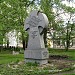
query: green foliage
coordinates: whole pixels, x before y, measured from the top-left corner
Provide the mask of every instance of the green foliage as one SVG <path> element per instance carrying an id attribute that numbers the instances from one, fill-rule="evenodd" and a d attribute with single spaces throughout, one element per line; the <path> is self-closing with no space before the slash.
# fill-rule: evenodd
<path id="1" fill-rule="evenodd" d="M 64 9 L 64 11 L 68 12 L 66 13 L 70 13 L 74 14 L 75 12 L 75 8 L 73 7 L 67 6 L 64 4 L 65 5 L 61 4 L 60 3 L 60 7 Z"/>
<path id="2" fill-rule="evenodd" d="M 40 10 L 47 15 L 49 22 L 48 29 L 50 30 L 48 31 L 53 30 L 53 33 L 50 32 L 52 39 L 53 40 L 58 39 L 63 40 L 63 43 L 62 44 L 66 47 L 64 48 L 69 47 L 71 47 L 67 45 L 69 44 L 65 45 L 65 41 L 67 43 L 68 40 L 73 40 L 72 39 L 72 37 L 75 37 L 74 34 L 75 36 L 75 26 L 74 22 L 72 25 L 70 22 L 65 25 L 64 26 L 64 22 L 59 15 L 63 14 L 58 12 L 59 11 L 63 10 L 64 12 L 70 14 L 71 16 L 69 17 L 73 16 L 75 12 L 75 8 L 73 7 L 68 6 L 64 5 L 60 2 L 63 2 L 59 0 L 7 0 L 3 1 L 5 0 L 0 0 L 0 37 L 1 35 L 0 40 L 1 45 L 3 42 L 2 38 L 5 38 L 5 34 L 9 32 L 14 30 L 15 29 L 18 35 L 19 32 L 21 32 L 21 35 L 20 36 L 16 35 L 21 41 L 22 39 L 22 42 L 26 40 L 27 40 L 28 34 L 25 32 L 24 27 L 24 21 L 25 19 L 28 15 L 28 11 L 31 11 L 33 9 L 38 9 L 38 6 Z M 56 12 L 53 12 L 54 7 L 56 10 Z M 70 17 L 69 21 L 72 19 Z M 68 31 L 68 32 L 65 31 L 69 30 Z M 60 19 L 57 19 L 58 18 Z M 69 38 L 70 36 L 70 39 Z"/>
<path id="3" fill-rule="evenodd" d="M 3 38 L 5 34 L 11 31 L 15 30 L 17 30 L 15 31 L 19 33 L 20 32 L 25 36 L 20 36 L 23 38 L 24 38 L 28 35 L 25 34 L 24 25 L 24 21 L 28 14 L 27 11 L 28 11 L 28 7 L 31 5 L 32 6 L 33 5 L 35 0 L 32 1 L 28 0 L 11 0 L 13 1 L 9 0 L 7 0 L 3 1 L 5 0 L 0 0 L 0 34 L 3 35 Z M 22 40 L 21 38 L 20 40 Z"/>
<path id="4" fill-rule="evenodd" d="M 41 0 L 41 9 L 43 12 L 44 13 L 47 15 L 49 22 L 50 23 L 54 23 L 54 18 L 55 20 L 54 13 L 52 10 L 53 10 L 52 7 L 52 0 Z"/>
<path id="5" fill-rule="evenodd" d="M 55 6 L 56 11 L 57 12 L 53 14 L 56 14 L 55 18 L 60 18 L 56 20 L 54 19 L 55 20 L 55 24 L 51 24 L 54 25 L 52 27 L 54 31 L 53 35 L 53 39 L 56 40 L 57 39 L 62 40 L 62 43 L 66 49 L 67 52 L 68 48 L 72 47 L 70 46 L 70 42 L 73 38 L 75 34 L 74 31 L 75 33 L 75 24 L 72 18 L 74 17 L 75 12 L 75 8 L 73 7 L 68 6 L 65 4 L 60 3 L 63 1 L 58 0 L 54 0 L 53 2 Z M 69 19 L 68 17 L 68 23 L 66 23 L 64 26 L 64 22 L 67 22 L 67 19 L 66 21 L 65 21 L 61 19 L 61 15 L 64 14 L 65 14 L 65 13 L 69 15 L 70 17 Z M 58 11 L 63 11 L 63 14 L 62 12 L 58 13 L 60 12 Z M 72 1 L 71 0 L 71 2 L 72 2 Z M 67 16 L 66 15 L 66 17 L 67 17 Z M 71 22 L 72 22 L 72 23 L 71 24 Z M 66 43 L 66 44 L 65 45 L 65 43 Z"/>

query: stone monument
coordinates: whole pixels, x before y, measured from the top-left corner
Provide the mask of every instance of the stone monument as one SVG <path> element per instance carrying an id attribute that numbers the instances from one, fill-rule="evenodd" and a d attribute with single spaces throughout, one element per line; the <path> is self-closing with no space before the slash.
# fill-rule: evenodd
<path id="1" fill-rule="evenodd" d="M 44 27 L 45 29 L 48 25 L 48 20 L 47 16 L 43 13 L 40 12 L 36 10 L 32 11 L 29 16 L 30 17 L 27 17 L 24 24 L 25 28 L 25 29 L 28 33 L 29 34 L 28 45 L 24 53 L 25 58 L 25 62 L 35 62 L 41 64 L 46 64 L 48 61 L 47 60 L 49 56 L 48 51 L 45 47 L 43 37 L 43 33 Z"/>

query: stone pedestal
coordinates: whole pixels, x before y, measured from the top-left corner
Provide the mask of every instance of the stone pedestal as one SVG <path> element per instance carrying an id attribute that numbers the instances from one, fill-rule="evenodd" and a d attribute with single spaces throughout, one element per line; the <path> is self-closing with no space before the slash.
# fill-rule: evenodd
<path id="1" fill-rule="evenodd" d="M 48 56 L 49 58 L 48 50 L 45 48 L 40 48 L 42 49 L 32 50 L 25 50 L 24 54 L 25 56 L 25 62 L 31 62 L 36 63 L 34 62 L 41 64 L 39 65 L 48 63 Z"/>

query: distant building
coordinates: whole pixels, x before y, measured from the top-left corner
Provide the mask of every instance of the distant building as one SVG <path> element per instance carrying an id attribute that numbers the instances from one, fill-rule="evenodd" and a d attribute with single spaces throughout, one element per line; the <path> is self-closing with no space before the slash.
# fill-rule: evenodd
<path id="1" fill-rule="evenodd" d="M 9 46 L 14 47 L 22 47 L 22 43 L 20 39 L 19 41 L 19 35 L 20 37 L 21 33 L 17 33 L 14 29 L 14 31 L 10 31 L 10 32 L 6 34 L 6 38 L 2 40 L 4 40 L 4 42 L 3 46 L 4 46 L 8 45 L 5 43 L 8 39 L 9 43 Z"/>

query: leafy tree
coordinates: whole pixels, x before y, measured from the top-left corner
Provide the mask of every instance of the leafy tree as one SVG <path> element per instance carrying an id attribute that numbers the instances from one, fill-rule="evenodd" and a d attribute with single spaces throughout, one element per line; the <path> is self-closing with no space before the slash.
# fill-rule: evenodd
<path id="1" fill-rule="evenodd" d="M 47 16 L 49 20 L 49 25 L 48 29 L 50 29 L 48 31 L 50 31 L 50 34 L 52 37 L 53 43 L 54 41 L 55 40 L 59 40 L 57 39 L 62 40 L 62 43 L 65 47 L 67 51 L 70 46 L 70 42 L 72 39 L 73 36 L 74 38 L 74 24 L 75 26 L 73 19 L 72 19 L 75 14 L 74 15 L 75 11 L 75 8 L 68 6 L 64 5 L 60 2 L 63 2 L 59 0 L 41 0 L 40 5 L 41 9 L 39 9 L 43 11 L 41 12 L 44 12 Z M 70 16 L 70 18 L 68 18 L 68 23 L 67 20 L 65 21 L 61 18 L 64 18 L 60 16 L 63 14 L 69 14 Z M 47 31 L 46 29 L 45 34 L 47 34 Z M 52 30 L 54 32 L 51 33 Z M 53 13 L 54 8 L 55 10 Z M 67 22 L 66 24 L 64 23 Z M 72 22 L 74 23 L 71 23 Z M 46 37 L 45 38 L 46 40 Z"/>
<path id="2" fill-rule="evenodd" d="M 17 32 L 21 32 L 22 36 L 23 47 L 25 50 L 25 36 L 26 38 L 25 34 L 24 25 L 24 21 L 27 15 L 28 7 L 33 5 L 33 4 L 35 0 L 31 1 L 27 0 L 11 0 L 13 1 L 9 0 L 5 0 L 7 1 L 1 0 L 0 5 L 1 12 L 0 13 L 0 19 L 5 28 L 3 29 L 7 31 L 5 32 L 8 32 L 15 29 Z"/>
<path id="3" fill-rule="evenodd" d="M 64 12 L 68 14 L 69 18 L 65 21 L 67 22 L 65 25 L 65 31 L 63 32 L 67 33 L 65 35 L 65 44 L 66 42 L 65 47 L 67 52 L 68 50 L 68 49 L 70 46 L 70 42 L 73 38 L 74 36 L 75 38 L 74 34 L 75 35 L 74 31 L 75 33 L 75 23 L 74 18 L 75 20 L 74 16 L 75 18 L 75 8 L 73 7 L 68 6 L 61 4 L 58 5 L 63 9 Z M 73 1 L 68 1 L 71 2 Z"/>
<path id="4" fill-rule="evenodd" d="M 40 4 L 41 6 L 40 7 L 42 8 L 40 10 L 42 10 L 43 13 L 45 13 L 47 16 L 49 21 L 49 27 L 48 27 L 50 29 L 53 26 L 54 29 L 54 26 L 55 26 L 55 22 L 54 19 L 56 18 L 54 17 L 54 12 L 52 11 L 53 10 L 52 0 L 41 0 Z M 44 41 L 46 46 L 47 45 L 47 42 L 46 39 L 47 39 L 47 29 L 45 29 L 45 31 L 44 31 Z M 54 26 L 53 25 L 54 25 Z"/>

